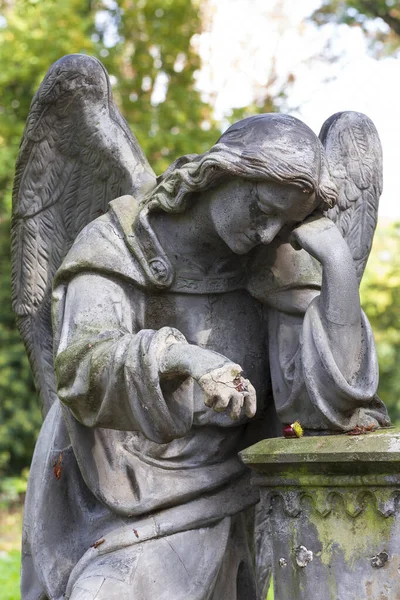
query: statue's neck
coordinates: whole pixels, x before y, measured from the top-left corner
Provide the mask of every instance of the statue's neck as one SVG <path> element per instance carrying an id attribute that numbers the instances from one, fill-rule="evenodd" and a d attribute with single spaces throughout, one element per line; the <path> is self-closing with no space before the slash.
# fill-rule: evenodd
<path id="1" fill-rule="evenodd" d="M 238 260 L 239 257 L 235 255 L 217 234 L 207 209 L 207 203 L 202 201 L 196 202 L 182 213 L 153 212 L 150 216 L 149 221 L 161 245 L 164 249 L 177 274 L 184 269 L 185 273 L 191 270 L 191 264 L 194 271 L 201 270 L 207 272 L 215 266 L 217 270 L 224 264 L 228 264 L 233 260 Z"/>

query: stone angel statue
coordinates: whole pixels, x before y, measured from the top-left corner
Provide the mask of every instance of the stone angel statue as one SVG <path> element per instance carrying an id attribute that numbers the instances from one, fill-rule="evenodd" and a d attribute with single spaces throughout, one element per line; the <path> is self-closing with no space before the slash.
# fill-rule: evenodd
<path id="1" fill-rule="evenodd" d="M 365 115 L 349 112 L 336 114 L 323 125 L 320 140 L 304 123 L 288 115 L 264 114 L 245 119 L 229 127 L 207 153 L 180 157 L 157 179 L 114 102 L 107 73 L 97 59 L 73 54 L 58 61 L 50 69 L 33 100 L 22 142 L 15 178 L 12 233 L 14 307 L 41 399 L 45 417 L 32 462 L 24 517 L 22 600 L 162 599 L 167 600 L 254 600 L 262 597 L 269 548 L 257 536 L 259 575 L 257 579 L 254 558 L 254 506 L 259 500 L 237 451 L 263 437 L 279 435 L 283 426 L 299 419 L 306 433 L 345 432 L 357 426 L 388 426 L 387 412 L 376 394 L 378 378 L 377 361 L 371 328 L 360 307 L 358 286 L 371 247 L 381 189 L 381 148 L 375 127 Z"/>

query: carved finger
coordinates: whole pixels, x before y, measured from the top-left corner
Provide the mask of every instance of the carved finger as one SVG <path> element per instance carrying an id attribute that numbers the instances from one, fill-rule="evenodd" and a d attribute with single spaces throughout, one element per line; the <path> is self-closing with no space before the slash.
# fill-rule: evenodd
<path id="1" fill-rule="evenodd" d="M 252 418 L 256 413 L 257 406 L 256 399 L 256 393 L 255 389 L 251 383 L 249 381 L 248 386 L 248 394 L 245 398 L 244 402 L 245 412 L 247 417 Z"/>
<path id="2" fill-rule="evenodd" d="M 232 420 L 236 420 L 239 419 L 245 399 L 245 394 L 241 393 L 235 393 L 231 398 L 231 407 L 230 416 Z"/>
<path id="3" fill-rule="evenodd" d="M 218 397 L 218 398 L 216 402 L 214 403 L 213 408 L 216 412 L 221 412 L 225 411 L 228 406 L 232 396 L 230 391 L 223 393 Z"/>
<path id="4" fill-rule="evenodd" d="M 289 238 L 289 242 L 294 249 L 294 250 L 298 251 L 302 249 L 302 247 L 299 241 L 299 238 L 296 232 L 292 232 Z"/>

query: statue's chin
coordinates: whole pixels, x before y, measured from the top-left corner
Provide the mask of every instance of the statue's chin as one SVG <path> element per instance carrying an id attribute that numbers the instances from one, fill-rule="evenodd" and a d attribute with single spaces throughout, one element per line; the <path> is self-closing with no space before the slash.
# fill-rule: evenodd
<path id="1" fill-rule="evenodd" d="M 227 244 L 232 251 L 236 254 L 243 255 L 251 251 L 257 244 L 247 236 L 244 234 L 236 239 L 229 239 L 229 244 Z"/>

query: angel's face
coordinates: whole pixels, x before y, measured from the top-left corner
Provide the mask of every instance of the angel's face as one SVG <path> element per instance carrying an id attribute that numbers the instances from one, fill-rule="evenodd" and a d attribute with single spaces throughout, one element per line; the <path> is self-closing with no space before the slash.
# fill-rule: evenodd
<path id="1" fill-rule="evenodd" d="M 245 254 L 259 244 L 269 244 L 284 227 L 295 227 L 314 211 L 318 204 L 315 193 L 306 192 L 296 186 L 271 182 L 253 182 L 236 179 L 216 189 L 211 198 L 210 207 L 211 217 L 215 230 L 219 236 L 235 254 Z"/>

